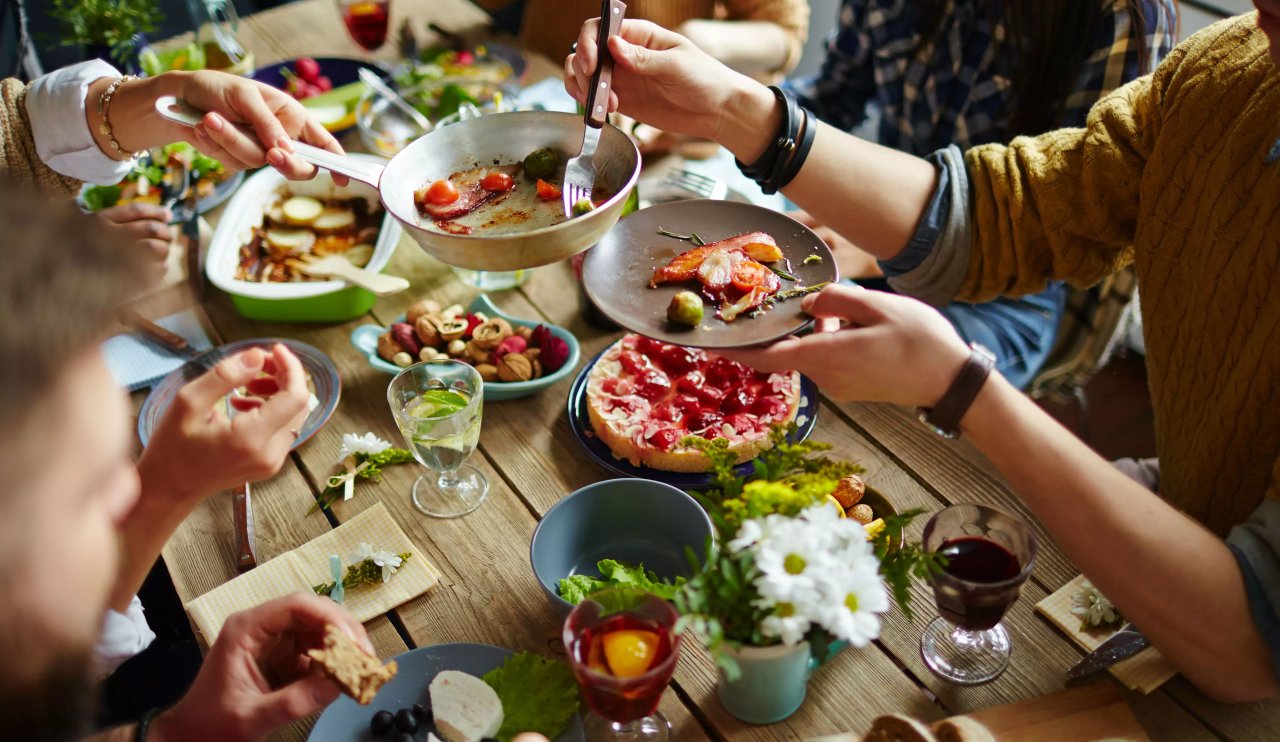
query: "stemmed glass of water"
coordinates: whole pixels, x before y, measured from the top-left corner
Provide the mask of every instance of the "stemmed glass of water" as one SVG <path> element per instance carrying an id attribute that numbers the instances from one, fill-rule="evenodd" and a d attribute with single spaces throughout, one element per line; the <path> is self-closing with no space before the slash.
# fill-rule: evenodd
<path id="1" fill-rule="evenodd" d="M 424 474 L 414 483 L 412 501 L 421 512 L 434 517 L 449 518 L 462 516 L 478 508 L 487 497 L 489 484 L 483 473 L 463 463 L 477 446 L 482 416 L 483 380 L 471 365 L 455 360 L 422 362 L 404 369 L 390 383 L 387 394 L 389 406 L 408 447 L 418 462 L 434 471 L 436 475 Z"/>

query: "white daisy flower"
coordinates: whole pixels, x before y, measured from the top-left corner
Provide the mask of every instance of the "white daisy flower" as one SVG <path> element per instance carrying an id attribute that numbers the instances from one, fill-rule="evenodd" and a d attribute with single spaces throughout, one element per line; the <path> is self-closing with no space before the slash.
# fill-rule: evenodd
<path id="1" fill-rule="evenodd" d="M 809 618 L 798 612 L 793 604 L 783 602 L 779 604 L 771 615 L 762 620 L 760 625 L 761 633 L 767 637 L 780 639 L 784 645 L 795 645 L 804 639 L 809 630 L 811 623 Z"/>
<path id="2" fill-rule="evenodd" d="M 340 463 L 344 461 L 349 457 L 358 453 L 371 454 L 378 454 L 391 448 L 392 444 L 379 438 L 369 431 L 362 436 L 352 433 L 344 434 L 342 445 L 339 452 L 338 459 Z"/>
<path id="3" fill-rule="evenodd" d="M 832 634 L 856 647 L 863 647 L 880 636 L 881 626 L 880 615 L 890 608 L 888 593 L 878 573 L 878 564 L 873 557 L 847 565 L 847 569 L 832 572 L 825 576 L 821 587 L 825 595 L 815 613 L 815 621 Z"/>
<path id="4" fill-rule="evenodd" d="M 383 582 L 387 582 L 390 576 L 396 572 L 399 567 L 403 564 L 403 560 L 399 555 L 387 550 L 380 550 L 373 553 L 372 558 L 375 564 L 381 567 Z"/>

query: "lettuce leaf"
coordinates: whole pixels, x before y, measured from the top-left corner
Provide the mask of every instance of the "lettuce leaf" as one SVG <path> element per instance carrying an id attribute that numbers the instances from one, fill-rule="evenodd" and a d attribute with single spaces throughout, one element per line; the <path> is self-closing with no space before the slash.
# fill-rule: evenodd
<path id="1" fill-rule="evenodd" d="M 632 566 L 610 559 L 604 559 L 596 564 L 601 578 L 578 574 L 559 580 L 558 591 L 561 597 L 572 605 L 577 605 L 589 595 L 603 589 L 613 587 L 629 587 L 644 590 L 666 600 L 674 600 L 675 593 L 685 582 L 685 577 L 677 577 L 674 583 L 665 582 L 655 573 L 644 568 L 643 564 Z"/>
<path id="2" fill-rule="evenodd" d="M 95 212 L 114 206 L 118 202 L 123 189 L 118 185 L 100 186 L 95 185 L 85 189 L 81 198 L 83 204 L 88 211 Z"/>
<path id="3" fill-rule="evenodd" d="M 485 674 L 482 678 L 497 694 L 502 704 L 504 716 L 503 724 L 496 736 L 500 742 L 509 742 L 516 734 L 529 731 L 538 732 L 553 740 L 566 729 L 578 710 L 579 700 L 578 687 L 571 669 L 565 663 L 549 659 L 527 652 L 521 652 L 507 659 L 502 666 Z"/>

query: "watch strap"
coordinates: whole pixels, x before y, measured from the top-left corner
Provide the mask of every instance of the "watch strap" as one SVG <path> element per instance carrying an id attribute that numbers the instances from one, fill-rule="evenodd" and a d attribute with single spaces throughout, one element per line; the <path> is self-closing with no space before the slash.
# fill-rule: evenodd
<path id="1" fill-rule="evenodd" d="M 934 408 L 919 408 L 919 420 L 942 436 L 951 439 L 959 438 L 959 424 L 995 367 L 996 359 L 993 353 L 978 343 L 970 343 L 970 355 L 952 383 Z"/>

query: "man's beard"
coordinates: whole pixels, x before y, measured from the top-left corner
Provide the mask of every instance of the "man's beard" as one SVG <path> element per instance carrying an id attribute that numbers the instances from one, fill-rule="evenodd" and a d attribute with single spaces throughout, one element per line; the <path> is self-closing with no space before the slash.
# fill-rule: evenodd
<path id="1" fill-rule="evenodd" d="M 86 736 L 96 703 L 96 685 L 92 680 L 90 669 L 91 650 L 83 647 L 77 651 L 62 653 L 51 662 L 48 670 L 37 681 L 19 686 L 12 685 L 0 675 L 0 728 L 7 739 L 28 740 L 35 742 L 65 742 Z"/>

